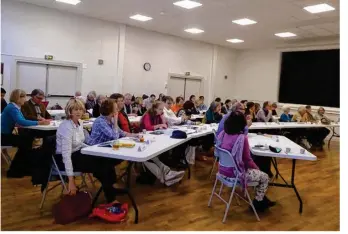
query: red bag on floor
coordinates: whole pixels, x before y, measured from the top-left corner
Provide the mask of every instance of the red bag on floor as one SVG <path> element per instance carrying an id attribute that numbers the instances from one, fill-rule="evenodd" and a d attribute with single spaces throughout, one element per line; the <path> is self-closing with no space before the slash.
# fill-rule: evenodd
<path id="1" fill-rule="evenodd" d="M 103 204 L 93 209 L 92 214 L 90 214 L 90 218 L 94 217 L 98 217 L 109 222 L 115 223 L 124 221 L 128 213 L 128 204 L 126 203 L 122 204 L 116 201 L 109 204 Z"/>
<path id="2" fill-rule="evenodd" d="M 75 221 L 79 219 L 80 218 L 88 216 L 91 210 L 92 206 L 92 202 L 91 197 L 89 193 L 85 192 L 78 191 L 75 196 L 66 195 L 56 204 L 53 206 L 53 210 L 52 211 L 55 221 L 55 223 L 60 224 L 67 224 Z"/>

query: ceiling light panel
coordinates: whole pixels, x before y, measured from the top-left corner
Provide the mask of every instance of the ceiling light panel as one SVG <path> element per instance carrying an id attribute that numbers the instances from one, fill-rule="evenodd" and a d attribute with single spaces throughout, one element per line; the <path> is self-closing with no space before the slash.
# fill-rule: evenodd
<path id="1" fill-rule="evenodd" d="M 296 34 L 289 32 L 283 32 L 281 33 L 277 33 L 274 35 L 280 37 L 285 38 L 298 36 Z"/>
<path id="2" fill-rule="evenodd" d="M 191 9 L 202 6 L 202 4 L 198 2 L 189 0 L 181 0 L 183 1 L 178 1 L 173 3 L 174 5 L 187 9 Z"/>
<path id="3" fill-rule="evenodd" d="M 335 8 L 327 4 L 323 3 L 324 4 L 320 4 L 308 6 L 303 8 L 305 10 L 309 12 L 314 14 L 319 13 L 330 11 L 336 10 L 335 9 Z"/>
<path id="4" fill-rule="evenodd" d="M 128 18 L 135 20 L 141 21 L 143 22 L 148 21 L 154 19 L 151 17 L 146 16 L 138 14 L 137 14 L 132 16 L 131 16 Z"/>
<path id="5" fill-rule="evenodd" d="M 78 0 L 56 0 L 56 2 L 66 3 L 67 4 L 76 5 L 80 3 L 82 1 Z"/>
<path id="6" fill-rule="evenodd" d="M 226 40 L 227 42 L 234 43 L 243 43 L 244 41 L 245 40 L 237 39 L 230 39 Z"/>
<path id="7" fill-rule="evenodd" d="M 189 33 L 196 34 L 203 33 L 204 31 L 204 30 L 196 28 L 191 28 L 183 30 Z"/>
<path id="8" fill-rule="evenodd" d="M 233 20 L 232 22 L 236 24 L 243 25 L 243 26 L 248 25 L 256 24 L 257 22 L 253 20 L 246 18 L 242 18 L 244 19 Z"/>

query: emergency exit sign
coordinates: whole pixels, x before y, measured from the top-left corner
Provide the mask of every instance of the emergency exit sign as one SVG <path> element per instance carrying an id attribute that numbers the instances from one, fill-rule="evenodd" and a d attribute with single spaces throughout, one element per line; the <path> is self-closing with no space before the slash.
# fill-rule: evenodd
<path id="1" fill-rule="evenodd" d="M 53 55 L 45 55 L 45 60 L 53 60 Z"/>

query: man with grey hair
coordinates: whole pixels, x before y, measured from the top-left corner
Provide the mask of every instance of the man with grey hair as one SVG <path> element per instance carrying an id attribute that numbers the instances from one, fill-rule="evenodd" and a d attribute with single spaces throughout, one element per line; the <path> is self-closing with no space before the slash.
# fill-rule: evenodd
<path id="1" fill-rule="evenodd" d="M 30 100 L 26 101 L 24 104 L 21 108 L 23 115 L 26 119 L 31 120 L 38 121 L 46 119 L 51 119 L 51 115 L 47 112 L 46 107 L 42 102 L 42 101 L 45 97 L 43 91 L 39 89 L 35 89 L 31 92 L 31 96 Z"/>
<path id="2" fill-rule="evenodd" d="M 132 95 L 130 93 L 126 93 L 124 96 L 124 101 L 125 105 L 124 109 L 126 114 L 129 115 L 133 114 L 132 99 Z M 137 113 L 137 110 L 136 111 Z"/>
<path id="3" fill-rule="evenodd" d="M 96 92 L 94 91 L 92 91 L 88 93 L 85 105 L 86 110 L 88 110 L 93 109 L 96 103 Z"/>

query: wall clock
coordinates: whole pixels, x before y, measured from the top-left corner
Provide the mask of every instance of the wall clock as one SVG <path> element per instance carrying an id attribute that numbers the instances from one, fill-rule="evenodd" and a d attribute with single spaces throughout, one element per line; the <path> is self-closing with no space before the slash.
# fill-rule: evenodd
<path id="1" fill-rule="evenodd" d="M 143 66 L 144 70 L 147 71 L 151 70 L 151 64 L 149 63 L 145 63 Z"/>

